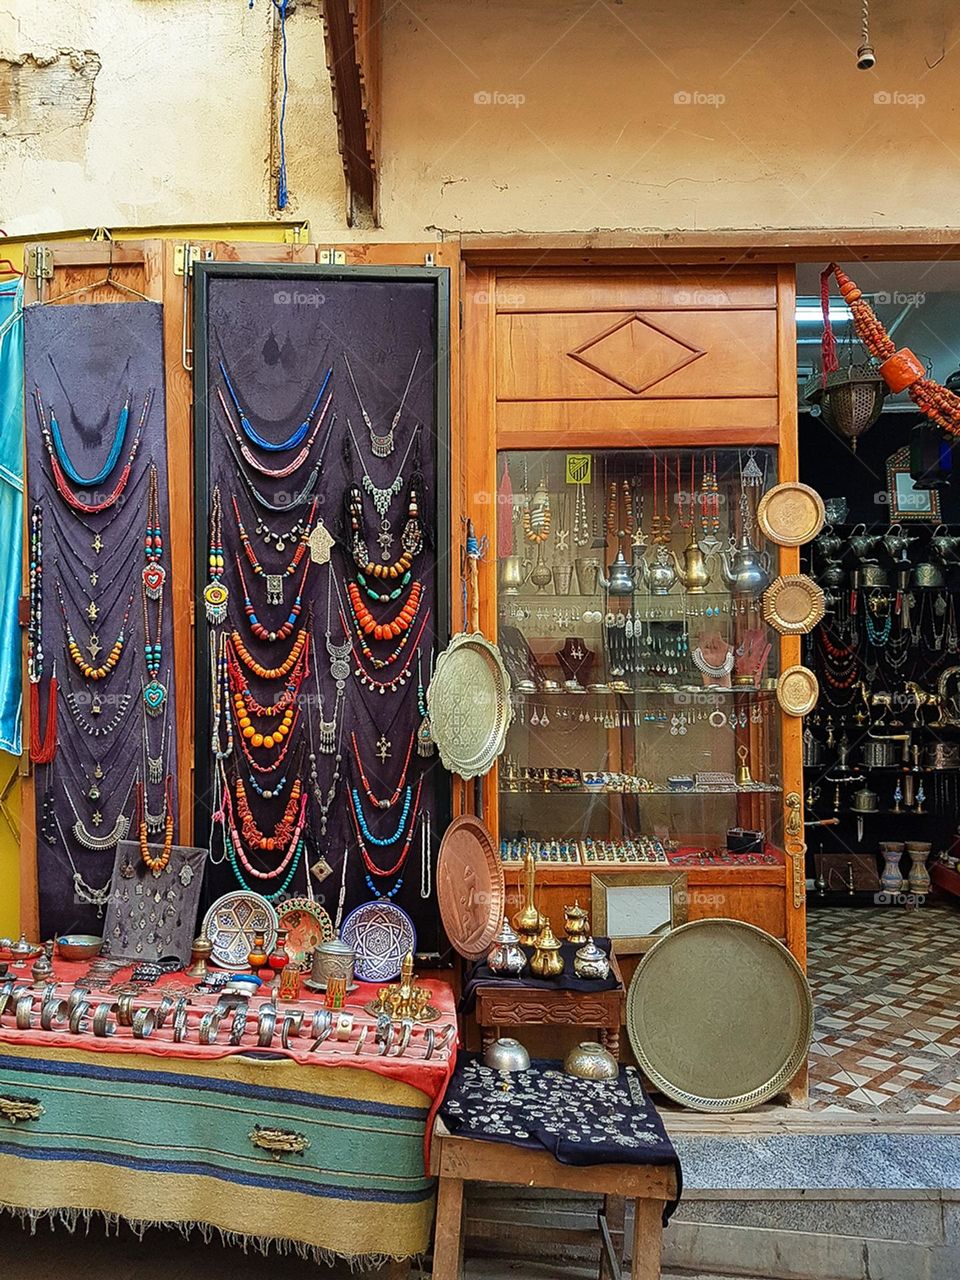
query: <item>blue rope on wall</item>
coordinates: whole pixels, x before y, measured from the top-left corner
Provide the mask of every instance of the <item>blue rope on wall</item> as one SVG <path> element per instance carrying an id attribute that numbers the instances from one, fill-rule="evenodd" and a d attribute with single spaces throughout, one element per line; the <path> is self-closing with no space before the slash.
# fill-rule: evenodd
<path id="1" fill-rule="evenodd" d="M 276 205 L 279 210 L 286 209 L 289 197 L 288 193 L 285 148 L 285 120 L 289 86 L 287 60 L 288 47 L 286 28 L 287 9 L 289 0 L 270 0 L 280 19 L 282 82 L 282 91 L 280 113 L 278 128 L 279 160 L 277 175 L 277 184 Z M 255 0 L 248 0 L 248 8 L 253 9 Z"/>

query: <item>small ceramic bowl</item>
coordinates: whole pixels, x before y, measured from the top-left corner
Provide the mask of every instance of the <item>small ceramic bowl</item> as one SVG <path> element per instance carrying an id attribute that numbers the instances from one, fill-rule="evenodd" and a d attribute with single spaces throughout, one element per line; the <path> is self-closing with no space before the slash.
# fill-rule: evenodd
<path id="1" fill-rule="evenodd" d="M 103 944 L 103 938 L 91 935 L 64 935 L 57 938 L 57 948 L 60 958 L 69 961 L 76 961 L 94 958 L 99 954 Z"/>

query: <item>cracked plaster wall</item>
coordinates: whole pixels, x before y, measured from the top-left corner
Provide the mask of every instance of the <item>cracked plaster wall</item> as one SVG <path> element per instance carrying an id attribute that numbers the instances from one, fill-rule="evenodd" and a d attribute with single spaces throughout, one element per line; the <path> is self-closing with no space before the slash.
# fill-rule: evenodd
<path id="1" fill-rule="evenodd" d="M 855 71 L 859 7 L 842 0 L 729 0 L 721 6 L 677 0 L 385 0 L 380 232 L 354 231 L 353 237 L 414 241 L 443 231 L 842 226 L 939 227 L 957 224 L 960 124 L 957 102 L 960 12 L 942 0 L 874 7 L 875 72 Z M 269 168 L 270 0 L 149 0 L 0 0 L 0 55 L 41 58 L 59 50 L 90 51 L 101 60 L 87 119 L 13 137 L 0 93 L 0 226 L 22 233 L 82 226 L 223 223 L 274 217 Z M 314 240 L 348 238 L 318 5 L 302 0 L 289 22 L 291 86 L 287 143 L 292 217 L 310 219 Z"/>

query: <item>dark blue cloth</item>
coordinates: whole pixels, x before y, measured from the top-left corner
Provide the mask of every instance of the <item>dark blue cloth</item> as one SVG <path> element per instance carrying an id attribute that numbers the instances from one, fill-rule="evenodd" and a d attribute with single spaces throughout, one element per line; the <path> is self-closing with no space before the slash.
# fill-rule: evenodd
<path id="1" fill-rule="evenodd" d="M 462 1014 L 470 1013 L 475 1008 L 477 988 L 482 985 L 502 985 L 506 983 L 525 989 L 565 990 L 595 993 L 617 989 L 619 983 L 612 971 L 606 979 L 581 979 L 576 976 L 573 967 L 574 956 L 581 944 L 562 942 L 561 955 L 564 961 L 564 972 L 556 978 L 539 978 L 533 975 L 528 968 L 518 977 L 494 973 L 483 960 L 466 967 L 463 990 L 457 1010 Z M 597 937 L 594 942 L 609 957 L 611 949 L 610 939 Z M 522 947 L 529 959 L 535 950 L 531 947 Z"/>

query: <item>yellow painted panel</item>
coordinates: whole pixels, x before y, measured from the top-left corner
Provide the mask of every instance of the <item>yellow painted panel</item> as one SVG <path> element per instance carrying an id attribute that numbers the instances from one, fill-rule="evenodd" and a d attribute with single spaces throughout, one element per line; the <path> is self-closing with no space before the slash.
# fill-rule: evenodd
<path id="1" fill-rule="evenodd" d="M 18 759 L 0 751 L 0 936 L 19 935 L 19 841 L 20 789 L 17 778 Z"/>

